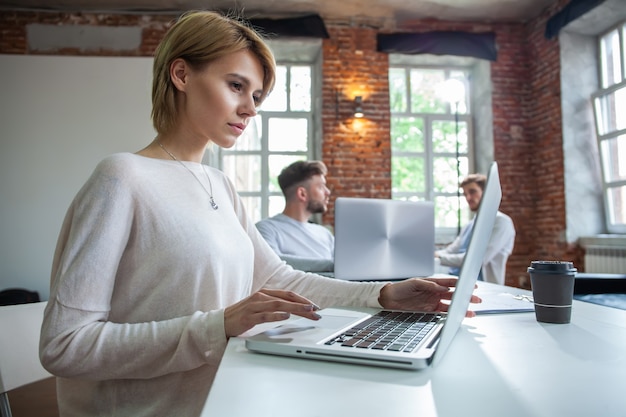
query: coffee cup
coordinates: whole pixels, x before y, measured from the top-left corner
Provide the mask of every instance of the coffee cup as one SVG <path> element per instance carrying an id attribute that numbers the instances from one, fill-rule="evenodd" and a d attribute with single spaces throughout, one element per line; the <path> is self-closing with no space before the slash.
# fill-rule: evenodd
<path id="1" fill-rule="evenodd" d="M 549 323 L 570 323 L 571 315 L 575 276 L 577 271 L 572 262 L 564 261 L 532 261 L 528 271 L 530 277 L 533 296 L 535 313 L 537 321 Z"/>

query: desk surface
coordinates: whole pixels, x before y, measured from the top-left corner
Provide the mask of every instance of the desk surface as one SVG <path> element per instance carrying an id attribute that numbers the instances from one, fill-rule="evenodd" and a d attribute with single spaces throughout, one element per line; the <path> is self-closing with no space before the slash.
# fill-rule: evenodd
<path id="1" fill-rule="evenodd" d="M 409 371 L 264 355 L 247 351 L 242 338 L 231 338 L 202 414 L 203 417 L 214 416 L 330 417 L 341 416 L 377 417 L 410 416 L 431 417 L 488 416 L 527 417 L 582 416 L 624 417 L 626 412 L 626 311 L 578 301 L 574 301 L 571 324 L 548 324 L 536 322 L 534 312 L 484 315 L 465 320 L 445 356 L 437 367 L 421 371 Z M 511 291 L 530 294 L 522 290 L 506 288 Z"/>

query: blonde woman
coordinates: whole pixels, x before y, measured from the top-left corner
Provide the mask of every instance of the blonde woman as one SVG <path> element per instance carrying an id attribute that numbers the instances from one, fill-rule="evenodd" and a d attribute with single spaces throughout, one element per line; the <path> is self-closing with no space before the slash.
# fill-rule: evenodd
<path id="1" fill-rule="evenodd" d="M 153 81 L 153 122 L 158 136 L 138 153 L 120 153 L 104 158 L 72 202 L 62 226 L 52 268 L 50 297 L 42 326 L 40 355 L 43 365 L 57 377 L 58 399 L 61 416 L 197 416 L 201 411 L 229 337 L 236 336 L 260 323 L 284 320 L 292 314 L 318 320 L 317 306 L 382 306 L 399 309 L 445 310 L 455 280 L 409 280 L 394 284 L 342 282 L 294 270 L 279 259 L 257 231 L 230 181 L 220 171 L 201 164 L 206 147 L 211 143 L 224 148 L 231 148 L 274 85 L 275 63 L 271 51 L 257 33 L 238 20 L 210 12 L 193 12 L 183 15 L 166 34 L 155 55 Z"/>

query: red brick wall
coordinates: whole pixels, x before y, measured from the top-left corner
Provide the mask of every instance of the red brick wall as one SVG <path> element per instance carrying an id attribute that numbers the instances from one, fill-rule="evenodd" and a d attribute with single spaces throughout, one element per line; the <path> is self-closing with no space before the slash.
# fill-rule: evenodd
<path id="1" fill-rule="evenodd" d="M 387 55 L 376 52 L 376 30 L 369 28 L 357 28 L 337 26 L 328 28 L 331 39 L 323 41 L 323 110 L 322 114 L 323 130 L 322 158 L 329 167 L 328 185 L 334 196 L 359 197 L 390 198 L 391 192 L 390 161 L 391 163 L 388 84 L 388 64 Z M 362 96 L 365 117 L 360 120 L 353 117 L 355 96 Z M 334 207 L 331 201 L 330 210 L 324 217 L 324 222 L 334 224 Z"/>
<path id="2" fill-rule="evenodd" d="M 546 22 L 551 15 L 547 13 L 527 25 L 527 43 L 532 46 L 528 48 L 529 88 L 528 104 L 525 106 L 527 123 L 532 149 L 529 153 L 528 169 L 534 178 L 535 196 L 532 230 L 528 233 L 534 244 L 532 255 L 537 259 L 555 259 L 572 260 L 579 270 L 584 270 L 583 249 L 576 245 L 568 244 L 565 240 L 566 225 L 565 212 L 565 190 L 563 140 L 562 134 L 560 64 L 560 51 L 558 39 L 547 40 L 543 37 Z"/>
<path id="3" fill-rule="evenodd" d="M 534 255 L 534 219 L 535 189 L 534 182 L 529 172 L 529 164 L 532 159 L 532 139 L 528 129 L 526 117 L 526 107 L 530 103 L 528 83 L 529 78 L 528 49 L 523 25 L 498 25 L 495 29 L 497 33 L 498 53 L 498 61 L 491 64 L 494 136 L 494 154 L 499 166 L 503 190 L 503 200 L 500 209 L 512 217 L 516 228 L 516 240 L 514 249 L 507 266 L 507 283 L 514 285 L 526 280 L 526 269 Z"/>
<path id="4" fill-rule="evenodd" d="M 583 270 L 581 248 L 565 243 L 565 203 L 560 94 L 559 40 L 546 40 L 543 36 L 546 20 L 568 1 L 560 0 L 560 5 L 526 24 L 488 23 L 476 24 L 433 21 L 417 21 L 406 25 L 400 30 L 413 31 L 450 30 L 475 31 L 495 31 L 498 48 L 498 60 L 492 63 L 494 154 L 499 166 L 504 194 L 501 209 L 512 217 L 517 229 L 515 248 L 507 268 L 507 284 L 526 286 L 526 267 L 535 259 L 566 259 L 574 261 L 579 270 Z M 386 54 L 376 53 L 376 35 L 379 31 L 372 25 L 357 25 L 330 21 L 326 24 L 331 37 L 323 42 L 322 122 L 323 126 L 322 158 L 330 168 L 328 183 L 334 195 L 388 198 L 391 192 L 390 163 L 388 82 L 387 78 L 388 62 Z M 25 26 L 30 23 L 102 25 L 107 26 L 134 26 L 142 28 L 142 44 L 134 51 L 91 51 L 61 50 L 56 54 L 123 55 L 150 56 L 174 16 L 155 16 L 9 12 L 0 12 L 0 54 L 21 54 L 36 53 L 28 50 Z M 352 115 L 356 95 L 363 95 L 366 118 L 355 120 Z M 333 204 L 323 221 L 333 224 Z"/>

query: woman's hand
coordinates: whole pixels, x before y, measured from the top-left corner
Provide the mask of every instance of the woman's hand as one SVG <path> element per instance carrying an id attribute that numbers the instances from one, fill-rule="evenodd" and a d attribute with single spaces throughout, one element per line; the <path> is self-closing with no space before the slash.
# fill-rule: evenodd
<path id="1" fill-rule="evenodd" d="M 388 284 L 381 289 L 379 299 L 380 304 L 385 308 L 389 309 L 413 311 L 440 311 L 444 312 L 448 311 L 450 301 L 452 297 L 453 293 L 450 288 L 456 285 L 457 278 L 413 278 L 400 282 Z M 472 295 L 470 302 L 475 303 L 479 303 L 482 301 L 478 296 Z M 475 312 L 468 311 L 465 316 L 470 317 L 475 316 Z M 447 304 L 443 300 L 449 301 Z"/>
<path id="2" fill-rule="evenodd" d="M 258 324 L 285 320 L 292 314 L 319 321 L 320 317 L 315 311 L 319 310 L 319 307 L 309 300 L 291 291 L 262 289 L 237 303 L 226 308 L 224 312 L 224 324 L 226 337 L 238 336 Z"/>

